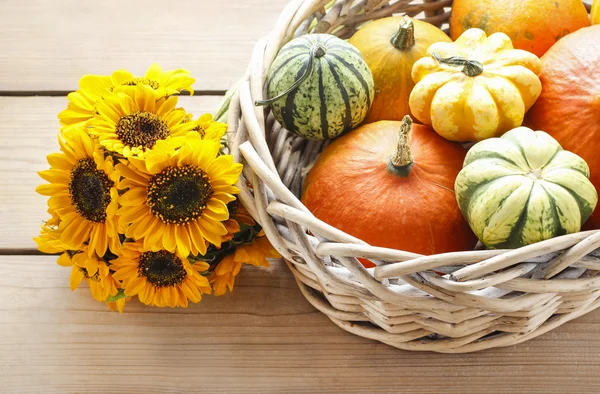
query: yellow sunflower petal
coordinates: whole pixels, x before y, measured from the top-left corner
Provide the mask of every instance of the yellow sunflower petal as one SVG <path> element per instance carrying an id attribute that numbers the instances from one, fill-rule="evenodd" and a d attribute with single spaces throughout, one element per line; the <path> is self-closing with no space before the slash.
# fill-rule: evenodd
<path id="1" fill-rule="evenodd" d="M 118 70 L 114 71 L 110 78 L 113 85 L 123 85 L 127 83 L 135 80 L 135 78 L 129 71 L 123 70 Z"/>
<path id="2" fill-rule="evenodd" d="M 167 301 L 169 306 L 172 308 L 176 307 L 178 304 L 179 299 L 179 295 L 176 288 L 174 287 L 169 287 L 168 290 L 168 297 L 166 301 Z"/>
<path id="3" fill-rule="evenodd" d="M 177 293 L 178 304 L 180 307 L 187 308 L 188 306 L 188 300 L 183 291 L 180 287 L 176 288 L 175 289 Z"/>
<path id="4" fill-rule="evenodd" d="M 139 277 L 134 279 L 127 284 L 125 288 L 125 293 L 129 296 L 134 296 L 141 292 L 143 287 L 145 286 L 147 282 L 143 279 L 143 278 Z"/>
<path id="5" fill-rule="evenodd" d="M 95 248 L 95 253 L 99 256 L 104 256 L 108 248 L 108 240 L 107 227 L 103 225 L 96 225 L 95 227 L 97 230 L 97 237 L 94 242 L 89 242 L 90 249 Z"/>
<path id="6" fill-rule="evenodd" d="M 123 177 L 136 182 L 142 185 L 147 185 L 148 180 L 150 177 L 150 175 L 144 172 L 137 170 L 133 165 L 136 161 L 130 159 L 129 163 L 132 163 L 132 166 L 128 166 L 123 164 L 117 164 L 116 167 L 117 171 L 119 171 Z"/>
<path id="7" fill-rule="evenodd" d="M 72 271 L 70 278 L 70 288 L 72 291 L 76 289 L 81 283 L 84 278 L 84 274 L 82 270 L 78 267 L 77 266 L 73 266 Z"/>
<path id="8" fill-rule="evenodd" d="M 96 274 L 98 271 L 98 260 L 95 258 L 88 258 L 86 259 L 85 260 L 85 266 L 88 276 L 92 276 Z"/>
<path id="9" fill-rule="evenodd" d="M 70 257 L 68 253 L 64 252 L 66 253 L 62 253 L 57 260 L 57 264 L 64 267 L 68 267 L 73 265 L 73 264 Z"/>
<path id="10" fill-rule="evenodd" d="M 128 191 L 122 195 L 119 199 L 119 203 L 124 206 L 138 206 L 146 202 L 147 193 L 144 189 L 140 188 L 133 188 Z"/>
<path id="11" fill-rule="evenodd" d="M 201 298 L 201 294 L 197 287 L 185 280 L 182 284 L 181 288 L 182 288 L 183 291 L 185 296 L 191 301 L 195 303 L 199 302 Z"/>
<path id="12" fill-rule="evenodd" d="M 167 226 L 166 225 L 163 235 L 163 245 L 165 249 L 172 252 L 176 249 L 177 245 L 177 241 L 175 233 L 175 227 L 177 226 L 171 225 Z"/>

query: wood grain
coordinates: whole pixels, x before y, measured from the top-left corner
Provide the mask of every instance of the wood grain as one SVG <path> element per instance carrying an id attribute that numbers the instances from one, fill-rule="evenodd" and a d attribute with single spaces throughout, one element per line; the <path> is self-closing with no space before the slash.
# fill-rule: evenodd
<path id="1" fill-rule="evenodd" d="M 591 393 L 600 388 L 600 312 L 596 312 L 569 323 L 548 334 L 519 346 L 463 355 L 405 352 L 343 332 L 305 301 L 285 264 L 276 261 L 270 269 L 244 268 L 233 293 L 222 297 L 207 296 L 202 302 L 187 309 L 151 308 L 132 301 L 123 314 L 114 313 L 92 299 L 86 288 L 70 292 L 68 286 L 69 269 L 57 266 L 53 256 L 0 256 L 0 392 L 121 392 L 125 393 L 206 392 L 441 392 L 464 393 L 468 392 Z"/>
<path id="2" fill-rule="evenodd" d="M 157 62 L 165 68 L 186 68 L 193 72 L 197 80 L 196 90 L 225 90 L 242 75 L 248 64 L 253 46 L 259 37 L 268 33 L 288 0 L 201 1 L 195 0 L 162 1 L 158 0 L 52 0 L 2 0 L 0 23 L 3 33 L 0 37 L 0 91 L 69 91 L 76 88 L 79 78 L 85 74 L 106 74 L 122 67 L 138 74 L 143 73 L 151 63 Z"/>
<path id="3" fill-rule="evenodd" d="M 44 182 L 35 172 L 47 168 L 46 155 L 58 150 L 57 135 L 59 128 L 57 113 L 66 106 L 66 97 L 0 97 L 0 234 L 0 252 L 6 254 L 8 249 L 13 252 L 33 251 L 36 247 L 31 237 L 38 235 L 41 223 L 49 217 L 47 213 L 46 197 L 35 194 L 35 187 Z M 206 112 L 213 112 L 220 102 L 221 96 L 180 97 L 180 104 L 190 112 L 197 116 Z"/>
<path id="4" fill-rule="evenodd" d="M 233 293 L 222 297 L 207 296 L 202 302 L 187 309 L 151 308 L 132 301 L 121 316 L 93 300 L 86 288 L 71 292 L 68 287 L 69 269 L 57 266 L 55 256 L 14 256 L 9 253 L 34 253 L 36 247 L 31 238 L 37 234 L 41 221 L 47 217 L 44 198 L 33 191 L 41 181 L 34 172 L 46 168 L 45 155 L 56 150 L 57 114 L 66 104 L 65 97 L 0 97 L 0 255 L 0 318 L 0 393 L 51 393 L 330 392 L 396 392 L 593 393 L 600 387 L 600 311 L 593 312 L 523 345 L 471 354 L 453 355 L 405 352 L 343 332 L 304 299 L 287 267 L 278 261 L 269 269 L 244 268 Z M 101 0 L 3 0 L 0 15 L 0 95 L 30 95 L 35 92 L 60 94 L 76 88 L 80 76 L 91 73 L 103 74 L 124 67 L 139 75 L 155 60 L 166 68 L 185 67 L 197 77 L 196 90 L 207 92 L 224 91 L 245 71 L 255 39 L 269 31 L 287 0 L 206 1 Z M 210 112 L 217 106 L 220 96 L 182 97 L 182 105 L 194 113 Z"/>

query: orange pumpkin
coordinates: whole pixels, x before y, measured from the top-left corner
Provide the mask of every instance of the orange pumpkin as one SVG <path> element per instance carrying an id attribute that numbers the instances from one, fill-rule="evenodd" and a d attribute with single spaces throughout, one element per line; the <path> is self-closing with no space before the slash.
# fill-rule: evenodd
<path id="1" fill-rule="evenodd" d="M 488 35 L 499 31 L 507 34 L 511 39 L 515 48 L 529 51 L 540 57 L 557 41 L 566 35 L 590 24 L 586 8 L 581 0 L 454 0 L 450 22 L 451 39 L 455 40 L 465 31 L 473 27 L 483 29 Z"/>
<path id="2" fill-rule="evenodd" d="M 302 202 L 316 217 L 372 245 L 397 249 L 428 255 L 439 253 L 473 249 L 477 240 L 462 215 L 453 190 L 455 179 L 462 167 L 466 152 L 461 146 L 444 139 L 427 126 L 414 124 L 408 116 L 402 121 L 381 121 L 364 125 L 339 138 L 326 147 L 309 173 L 303 187 Z"/>
<path id="3" fill-rule="evenodd" d="M 421 58 L 427 55 L 427 47 L 436 42 L 451 42 L 450 38 L 442 31 L 431 24 L 404 16 L 385 18 L 368 23 L 354 34 L 349 40 L 362 54 L 373 75 L 375 91 L 375 99 L 363 123 L 370 123 L 381 120 L 400 120 L 411 111 L 408 102 L 411 91 L 415 85 L 411 76 L 413 64 Z"/>
<path id="4" fill-rule="evenodd" d="M 600 191 L 600 109 L 600 43 L 600 24 L 577 31 L 562 39 L 542 57 L 542 71 L 540 77 L 543 87 L 542 93 L 538 100 L 527 115 L 524 123 L 535 130 L 544 130 L 556 139 L 564 149 L 572 152 L 582 157 L 590 167 L 591 174 L 590 178 L 596 189 Z M 600 209 L 596 209 L 587 224 L 586 228 L 600 228 Z"/>

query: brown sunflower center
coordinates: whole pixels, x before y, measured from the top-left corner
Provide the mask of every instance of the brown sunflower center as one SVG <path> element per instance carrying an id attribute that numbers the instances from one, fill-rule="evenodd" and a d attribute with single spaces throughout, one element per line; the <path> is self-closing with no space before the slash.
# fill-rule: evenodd
<path id="1" fill-rule="evenodd" d="M 145 252 L 140 256 L 138 272 L 139 275 L 145 277 L 147 281 L 157 287 L 170 287 L 178 285 L 183 282 L 187 275 L 186 271 L 180 258 L 176 254 L 164 250 L 156 252 Z"/>
<path id="2" fill-rule="evenodd" d="M 72 203 L 75 208 L 76 212 L 91 222 L 101 223 L 106 221 L 106 210 L 111 201 L 110 190 L 114 183 L 109 178 L 105 172 L 97 169 L 94 160 L 90 158 L 80 160 L 71 171 L 71 180 L 69 185 L 69 189 Z"/>
<path id="3" fill-rule="evenodd" d="M 119 139 L 126 145 L 133 147 L 138 147 L 151 148 L 155 145 L 156 141 L 167 138 L 170 133 L 169 127 L 158 115 L 151 113 L 138 111 L 124 116 L 119 120 L 116 126 L 116 133 Z"/>
<path id="4" fill-rule="evenodd" d="M 185 224 L 200 217 L 212 195 L 213 191 L 208 175 L 201 169 L 195 166 L 188 165 L 179 167 L 168 167 L 150 179 L 147 189 L 147 203 L 152 213 L 166 223 L 171 224 Z"/>
<path id="5" fill-rule="evenodd" d="M 227 208 L 229 212 L 230 217 L 235 216 L 233 215 L 237 214 L 239 205 L 239 200 L 240 199 L 236 198 L 234 200 L 228 203 L 227 204 Z"/>
<path id="6" fill-rule="evenodd" d="M 132 86 L 136 86 L 141 84 L 149 86 L 155 90 L 159 88 L 160 84 L 156 81 L 148 78 L 142 77 L 138 77 L 131 80 L 126 81 L 121 85 Z"/>

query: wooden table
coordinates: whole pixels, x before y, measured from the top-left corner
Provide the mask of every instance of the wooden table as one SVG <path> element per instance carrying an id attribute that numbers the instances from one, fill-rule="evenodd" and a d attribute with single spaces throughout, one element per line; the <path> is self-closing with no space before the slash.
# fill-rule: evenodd
<path id="1" fill-rule="evenodd" d="M 168 69 L 178 67 L 188 68 L 197 79 L 197 96 L 181 98 L 183 105 L 194 114 L 213 111 L 225 90 L 244 72 L 254 42 L 269 30 L 287 0 L 210 1 L 206 0 L 92 0 L 2 0 L 0 10 L 0 392 L 211 392 L 294 392 L 298 391 L 319 392 L 518 392 L 600 392 L 600 309 L 541 337 L 518 346 L 464 355 L 446 355 L 405 352 L 343 332 L 306 302 L 284 264 L 274 263 L 271 269 L 245 269 L 239 277 L 235 292 L 219 298 L 209 297 L 187 309 L 157 309 L 130 302 L 124 314 L 113 313 L 92 299 L 86 288 L 71 293 L 68 288 L 70 270 L 57 266 L 56 257 L 39 255 L 32 240 L 46 216 L 46 199 L 33 191 L 41 181 L 34 172 L 46 168 L 45 155 L 57 149 L 58 113 L 66 104 L 65 93 L 76 89 L 79 77 L 85 74 L 105 74 L 122 67 L 140 75 L 155 60 Z"/>

